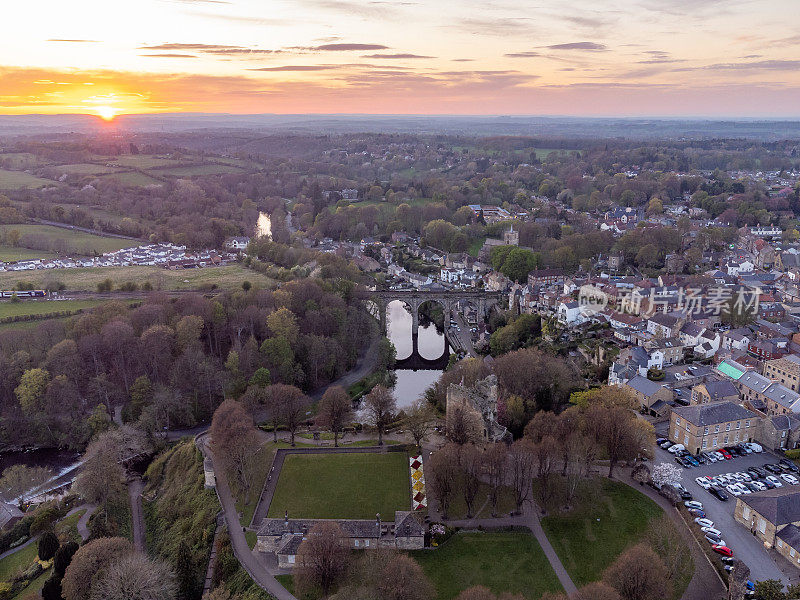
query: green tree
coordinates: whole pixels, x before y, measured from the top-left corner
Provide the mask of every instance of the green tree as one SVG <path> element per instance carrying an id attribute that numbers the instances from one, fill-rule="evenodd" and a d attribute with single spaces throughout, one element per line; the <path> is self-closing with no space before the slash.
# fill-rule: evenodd
<path id="1" fill-rule="evenodd" d="M 271 384 L 271 375 L 269 370 L 263 367 L 259 367 L 254 373 L 250 380 L 249 385 L 264 388 Z"/>
<path id="2" fill-rule="evenodd" d="M 785 600 L 787 596 L 783 591 L 783 585 L 782 581 L 771 579 L 760 581 L 755 583 L 755 596 L 757 600 Z"/>
<path id="3" fill-rule="evenodd" d="M 141 375 L 132 383 L 129 393 L 131 402 L 128 409 L 130 420 L 135 421 L 141 416 L 143 410 L 152 403 L 153 399 L 154 390 L 151 382 L 147 375 Z"/>
<path id="4" fill-rule="evenodd" d="M 45 531 L 40 537 L 38 543 L 38 555 L 41 560 L 47 561 L 53 558 L 59 548 L 59 541 L 57 536 L 51 531 Z"/>
<path id="5" fill-rule="evenodd" d="M 33 414 L 44 411 L 44 398 L 50 379 L 50 375 L 46 370 L 39 368 L 26 370 L 23 374 L 18 386 L 15 390 L 15 394 L 23 411 L 29 414 Z"/>
<path id="6" fill-rule="evenodd" d="M 270 314 L 267 318 L 267 325 L 275 337 L 282 337 L 292 345 L 296 343 L 299 333 L 299 328 L 296 316 L 291 311 L 284 307 Z"/>
<path id="7" fill-rule="evenodd" d="M 196 565 L 194 564 L 189 546 L 185 541 L 181 540 L 178 546 L 176 554 L 175 563 L 176 578 L 178 586 L 178 600 L 192 600 L 198 596 L 199 589 Z"/>

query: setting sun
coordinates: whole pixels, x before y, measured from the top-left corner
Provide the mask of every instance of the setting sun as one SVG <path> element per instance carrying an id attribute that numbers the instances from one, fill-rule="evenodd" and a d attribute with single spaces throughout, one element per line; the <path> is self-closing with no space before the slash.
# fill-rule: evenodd
<path id="1" fill-rule="evenodd" d="M 97 106 L 94 110 L 103 120 L 110 121 L 116 116 L 118 112 L 116 108 L 109 106 Z"/>

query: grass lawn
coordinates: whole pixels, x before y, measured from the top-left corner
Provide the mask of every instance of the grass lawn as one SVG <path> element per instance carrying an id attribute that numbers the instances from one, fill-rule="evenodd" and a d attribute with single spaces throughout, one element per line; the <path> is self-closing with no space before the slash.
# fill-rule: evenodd
<path id="1" fill-rule="evenodd" d="M 48 569 L 42 573 L 39 577 L 35 579 L 25 588 L 16 595 L 11 598 L 11 600 L 41 600 L 41 589 L 43 588 L 45 581 L 52 575 L 52 569 Z"/>
<path id="2" fill-rule="evenodd" d="M 149 169 L 153 168 L 174 166 L 181 165 L 181 161 L 173 159 L 162 158 L 155 156 L 138 154 L 140 155 L 123 155 L 112 157 L 107 160 L 108 164 L 118 165 L 125 167 L 141 169 Z"/>
<path id="3" fill-rule="evenodd" d="M 551 149 L 541 148 L 537 148 L 534 150 L 537 158 L 541 160 L 545 159 L 550 153 L 554 152 L 558 153 L 563 152 L 571 152 L 571 150 Z"/>
<path id="4" fill-rule="evenodd" d="M 251 464 L 250 481 L 252 481 L 248 495 L 238 488 L 235 478 L 229 477 L 232 492 L 236 501 L 236 508 L 242 515 L 240 521 L 244 527 L 249 527 L 257 504 L 261 495 L 268 472 L 272 465 L 272 461 L 277 448 L 286 446 L 280 443 L 266 442 L 260 448 Z"/>
<path id="5" fill-rule="evenodd" d="M 395 510 L 410 510 L 410 491 L 408 457 L 404 452 L 389 453 L 288 455 L 285 460 L 276 491 L 269 508 L 268 517 L 282 517 L 287 509 L 291 517 L 331 519 L 337 518 L 358 519 L 374 519 L 377 512 L 387 521 L 393 520 Z"/>
<path id="6" fill-rule="evenodd" d="M 75 311 L 81 309 L 91 308 L 104 302 L 101 300 L 23 300 L 14 304 L 8 300 L 2 300 L 0 303 L 0 319 L 25 315 L 44 315 L 56 313 L 64 311 Z"/>
<path id="7" fill-rule="evenodd" d="M 132 187 L 144 187 L 150 185 L 161 185 L 162 182 L 154 178 L 143 173 L 133 171 L 135 172 L 130 172 L 114 173 L 102 176 L 101 179 L 111 180 L 112 179 L 118 182 L 119 184 Z"/>
<path id="8" fill-rule="evenodd" d="M 436 550 L 418 550 L 410 553 L 418 561 L 435 586 L 438 600 L 450 600 L 469 587 L 480 585 L 487 587 L 497 594 L 504 592 L 520 593 L 528 600 L 537 600 L 546 592 L 559 592 L 563 590 L 543 551 L 534 537 L 527 533 L 458 533 Z"/>
<path id="9" fill-rule="evenodd" d="M 473 241 L 470 245 L 467 251 L 471 256 L 476 257 L 479 255 L 480 251 L 483 246 L 485 242 L 486 237 L 482 237 Z"/>
<path id="10" fill-rule="evenodd" d="M 66 253 L 99 254 L 142 245 L 134 240 L 98 236 L 80 231 L 45 225 L 25 224 L 19 225 L 0 225 L 0 231 L 6 234 L 9 230 L 16 229 L 22 234 L 21 244 L 25 244 L 25 237 L 29 236 L 47 240 L 54 249 L 63 249 Z"/>
<path id="11" fill-rule="evenodd" d="M 0 561 L 0 582 L 5 581 L 16 574 L 17 572 L 26 568 L 36 559 L 38 551 L 38 543 L 35 541 L 23 548 L 1 560 Z"/>
<path id="12" fill-rule="evenodd" d="M 226 174 L 235 174 L 242 173 L 241 169 L 230 165 L 216 164 L 210 164 L 206 165 L 194 165 L 182 166 L 165 169 L 160 169 L 152 172 L 157 175 L 180 177 L 187 177 Z"/>
<path id="13" fill-rule="evenodd" d="M 543 518 L 541 523 L 547 536 L 572 579 L 579 587 L 587 583 L 601 579 L 603 571 L 629 546 L 639 541 L 647 530 L 650 521 L 663 515 L 661 508 L 646 496 L 625 484 L 603 479 L 595 479 L 590 487 L 582 491 L 580 500 L 573 510 L 565 514 L 552 514 Z"/>
<path id="14" fill-rule="evenodd" d="M 11 289 L 20 280 L 32 283 L 36 288 L 43 287 L 44 282 L 55 280 L 62 282 L 67 290 L 83 290 L 96 291 L 97 284 L 108 278 L 112 280 L 115 288 L 127 281 L 135 282 L 140 285 L 149 280 L 154 289 L 175 290 L 210 289 L 214 286 L 221 289 L 240 288 L 243 281 L 248 280 L 256 287 L 267 289 L 275 287 L 275 281 L 266 276 L 250 270 L 238 264 L 230 264 L 225 266 L 173 271 L 156 266 L 102 267 L 0 273 L 0 289 Z"/>
<path id="15" fill-rule="evenodd" d="M 58 171 L 62 173 L 80 175 L 98 175 L 118 172 L 117 168 L 100 165 L 86 163 L 84 164 L 60 165 L 54 168 Z"/>
<path id="16" fill-rule="evenodd" d="M 52 258 L 56 256 L 54 253 L 41 250 L 34 250 L 25 248 L 5 246 L 0 245 L 0 261 L 5 262 L 10 262 L 24 260 L 43 259 Z"/>
<path id="17" fill-rule="evenodd" d="M 489 486 L 482 484 L 474 502 L 473 509 L 474 513 L 472 518 L 491 518 L 491 506 L 488 500 L 488 496 Z M 498 497 L 497 510 L 497 514 L 501 516 L 506 515 L 516 508 L 513 489 L 507 487 L 502 487 Z M 467 518 L 466 512 L 466 504 L 463 499 L 463 495 L 459 492 L 452 501 L 448 511 L 448 517 L 451 519 L 463 519 Z"/>
<path id="18" fill-rule="evenodd" d="M 85 512 L 85 510 L 81 510 L 59 521 L 55 528 L 55 532 L 63 543 L 64 540 L 70 540 L 80 544 L 82 539 L 77 529 L 78 522 Z"/>
<path id="19" fill-rule="evenodd" d="M 24 188 L 38 188 L 56 184 L 53 181 L 37 177 L 21 171 L 11 171 L 0 168 L 0 190 L 12 190 Z"/>

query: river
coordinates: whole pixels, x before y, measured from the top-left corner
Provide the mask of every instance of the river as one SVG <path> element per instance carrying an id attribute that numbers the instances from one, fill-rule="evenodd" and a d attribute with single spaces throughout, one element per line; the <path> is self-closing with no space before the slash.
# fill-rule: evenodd
<path id="1" fill-rule="evenodd" d="M 394 390 L 398 409 L 407 408 L 417 399 L 423 396 L 425 389 L 437 380 L 441 376 L 442 370 L 410 370 L 400 369 L 395 371 L 396 383 Z M 396 348 L 398 360 L 409 357 L 412 352 L 412 316 L 405 304 L 399 301 L 392 301 L 387 308 L 387 314 L 388 336 Z M 446 342 L 443 334 L 437 331 L 436 326 L 432 323 L 419 326 L 418 349 L 421 356 L 427 359 L 435 359 L 442 355 Z"/>
<path id="2" fill-rule="evenodd" d="M 263 212 L 259 212 L 259 215 L 256 226 L 256 236 L 264 236 L 271 237 L 271 221 L 270 217 L 267 213 Z"/>
<path id="3" fill-rule="evenodd" d="M 52 471 L 53 475 L 50 481 L 43 487 L 42 492 L 49 491 L 71 482 L 77 473 L 77 469 L 80 463 L 80 453 L 71 451 L 46 448 L 34 450 L 8 452 L 0 454 L 0 473 L 8 467 L 18 464 L 29 466 L 47 467 Z"/>

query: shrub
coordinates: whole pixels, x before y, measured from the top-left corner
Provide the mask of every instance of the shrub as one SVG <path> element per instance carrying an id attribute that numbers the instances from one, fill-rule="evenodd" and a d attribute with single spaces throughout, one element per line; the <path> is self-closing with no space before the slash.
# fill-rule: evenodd
<path id="1" fill-rule="evenodd" d="M 51 531 L 46 531 L 40 536 L 38 543 L 38 555 L 41 560 L 47 561 L 53 558 L 59 548 L 59 541 L 56 535 Z"/>
<path id="2" fill-rule="evenodd" d="M 785 450 L 785 456 L 790 459 L 793 460 L 800 459 L 800 449 L 793 449 L 789 450 Z"/>

